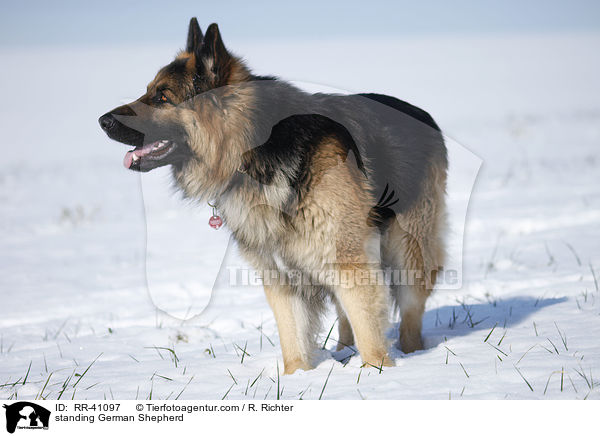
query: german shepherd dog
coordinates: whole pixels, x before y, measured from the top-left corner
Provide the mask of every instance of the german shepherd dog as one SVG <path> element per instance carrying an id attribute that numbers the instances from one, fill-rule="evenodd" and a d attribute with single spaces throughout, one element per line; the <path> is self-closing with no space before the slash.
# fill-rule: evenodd
<path id="1" fill-rule="evenodd" d="M 278 78 L 253 75 L 244 62 L 226 49 L 216 23 L 209 26 L 204 36 L 195 18 L 191 18 L 186 48 L 151 81 L 145 94 L 132 103 L 120 106 L 100 117 L 100 125 L 110 138 L 135 148 L 125 153 L 124 164 L 127 169 L 144 172 L 170 164 L 175 184 L 187 198 L 214 202 L 247 261 L 262 275 L 265 294 L 276 318 L 286 374 L 315 367 L 313 360 L 320 319 L 327 301 L 333 302 L 337 311 L 339 332 L 338 349 L 355 345 L 365 365 L 393 366 L 385 334 L 390 307 L 400 314 L 400 348 L 405 354 L 423 348 L 421 327 L 425 304 L 443 264 L 447 154 L 441 130 L 427 112 L 393 97 L 377 94 L 338 95 L 328 94 L 308 94 Z M 401 280 L 372 280 L 389 270 L 401 271 Z M 275 271 L 280 280 L 269 281 L 265 276 Z M 292 272 L 301 274 L 302 280 L 291 280 Z"/>

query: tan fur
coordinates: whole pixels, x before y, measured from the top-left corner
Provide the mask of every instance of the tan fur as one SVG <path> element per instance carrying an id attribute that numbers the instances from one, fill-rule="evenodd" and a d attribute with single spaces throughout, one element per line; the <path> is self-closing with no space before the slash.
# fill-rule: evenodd
<path id="1" fill-rule="evenodd" d="M 188 131 L 189 139 L 195 157 L 187 163 L 188 167 L 180 173 L 182 177 L 177 181 L 187 196 L 200 199 L 211 199 L 220 194 L 223 189 L 241 164 L 241 155 L 251 147 L 243 140 L 248 140 L 253 127 L 244 112 L 253 102 L 253 88 L 249 85 L 242 84 L 227 86 L 227 92 L 235 96 L 236 104 L 225 107 L 221 105 L 213 92 L 206 93 L 193 99 L 193 103 L 191 107 L 179 109 L 181 117 L 185 120 L 184 125 Z"/>

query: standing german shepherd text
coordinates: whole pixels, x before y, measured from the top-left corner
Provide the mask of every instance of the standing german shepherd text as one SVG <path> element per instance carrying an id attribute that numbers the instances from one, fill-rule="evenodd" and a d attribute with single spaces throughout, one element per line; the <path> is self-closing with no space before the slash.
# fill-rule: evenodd
<path id="1" fill-rule="evenodd" d="M 422 348 L 421 326 L 425 303 L 443 263 L 444 201 L 447 165 L 446 148 L 438 126 L 426 112 L 396 98 L 377 94 L 340 95 L 308 94 L 277 78 L 253 75 L 243 62 L 225 49 L 217 24 L 211 24 L 204 36 L 194 17 L 190 23 L 186 49 L 158 73 L 139 100 L 112 110 L 100 118 L 100 125 L 111 139 L 136 147 L 125 154 L 124 165 L 130 169 L 144 172 L 169 164 L 177 185 L 188 198 L 214 201 L 247 260 L 259 271 L 276 271 L 283 278 L 292 270 L 301 272 L 310 281 L 264 281 L 265 292 L 277 322 L 286 373 L 314 367 L 312 357 L 322 311 L 329 298 L 335 305 L 339 319 L 339 348 L 356 344 L 364 364 L 392 366 L 385 335 L 388 314 L 390 287 L 367 279 L 388 268 L 402 271 L 403 282 L 391 284 L 391 297 L 401 316 L 400 333 L 401 350 L 407 353 Z M 350 283 L 324 279 L 324 273 L 332 270 L 355 278 Z"/>

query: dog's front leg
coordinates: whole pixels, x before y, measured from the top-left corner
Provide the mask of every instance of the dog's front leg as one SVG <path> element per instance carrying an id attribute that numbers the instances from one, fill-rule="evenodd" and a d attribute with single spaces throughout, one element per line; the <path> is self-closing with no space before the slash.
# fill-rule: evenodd
<path id="1" fill-rule="evenodd" d="M 351 277 L 336 287 L 335 292 L 337 300 L 343 309 L 351 325 L 358 350 L 364 364 L 376 367 L 387 366 L 394 366 L 394 362 L 390 359 L 387 349 L 387 342 L 385 336 L 385 330 L 387 323 L 387 288 L 380 286 L 360 283 L 360 277 L 369 277 L 370 271 L 367 266 L 352 264 L 340 265 L 340 277 Z"/>
<path id="2" fill-rule="evenodd" d="M 264 288 L 267 299 L 274 313 L 278 328 L 284 363 L 284 374 L 291 374 L 300 369 L 307 370 L 313 368 L 312 361 L 312 349 L 311 333 L 312 329 L 308 304 L 304 297 L 288 285 L 269 285 L 265 284 Z"/>

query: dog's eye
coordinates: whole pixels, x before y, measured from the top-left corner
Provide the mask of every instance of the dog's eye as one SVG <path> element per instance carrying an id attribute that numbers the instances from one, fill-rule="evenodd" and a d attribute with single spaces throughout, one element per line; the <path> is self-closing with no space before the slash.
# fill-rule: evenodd
<path id="1" fill-rule="evenodd" d="M 158 92 L 155 97 L 155 100 L 159 103 L 168 103 L 169 101 L 168 97 L 162 92 Z"/>

